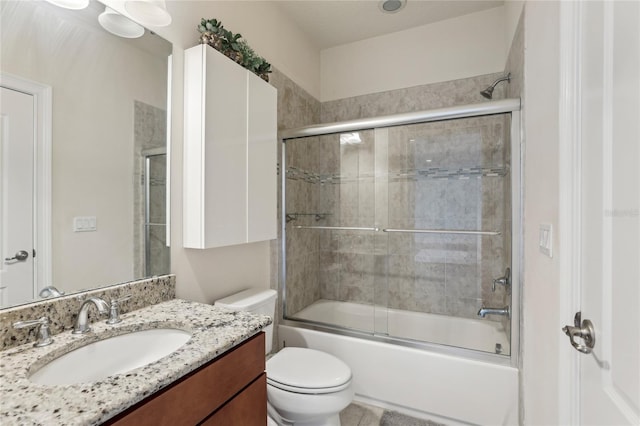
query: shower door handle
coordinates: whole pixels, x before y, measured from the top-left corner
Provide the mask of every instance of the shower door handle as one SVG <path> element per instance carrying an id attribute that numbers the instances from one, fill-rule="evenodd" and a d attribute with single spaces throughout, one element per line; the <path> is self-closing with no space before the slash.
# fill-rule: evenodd
<path id="1" fill-rule="evenodd" d="M 592 322 L 589 319 L 581 320 L 581 312 L 577 312 L 574 318 L 574 326 L 565 326 L 561 329 L 569 338 L 571 345 L 577 350 L 582 353 L 587 354 L 591 353 L 592 350 L 595 345 L 595 330 Z M 580 338 L 584 340 L 584 344 L 580 344 L 575 339 Z"/>

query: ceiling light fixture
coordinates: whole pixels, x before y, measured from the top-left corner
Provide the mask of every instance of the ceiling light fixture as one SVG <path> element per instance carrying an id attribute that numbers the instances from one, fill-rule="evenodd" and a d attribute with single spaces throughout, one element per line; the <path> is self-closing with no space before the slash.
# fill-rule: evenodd
<path id="1" fill-rule="evenodd" d="M 125 38 L 138 38 L 145 34 L 144 27 L 136 23 L 112 9 L 106 6 L 104 12 L 97 17 L 100 24 L 104 29 L 113 34 Z"/>
<path id="2" fill-rule="evenodd" d="M 125 3 L 125 9 L 131 17 L 144 26 L 159 27 L 167 26 L 171 23 L 172 19 L 166 8 L 166 4 L 164 0 L 127 0 Z"/>
<path id="3" fill-rule="evenodd" d="M 67 9 L 78 10 L 86 8 L 89 4 L 89 0 L 45 0 L 48 2 L 56 6 L 61 7 Z"/>
<path id="4" fill-rule="evenodd" d="M 383 0 L 378 3 L 380 10 L 384 13 L 396 13 L 405 7 L 406 3 L 406 0 Z"/>

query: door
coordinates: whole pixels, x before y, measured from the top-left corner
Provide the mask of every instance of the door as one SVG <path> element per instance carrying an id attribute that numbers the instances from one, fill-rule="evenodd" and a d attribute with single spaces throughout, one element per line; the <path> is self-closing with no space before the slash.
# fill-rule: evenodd
<path id="1" fill-rule="evenodd" d="M 34 200 L 34 160 L 35 156 L 34 135 L 34 96 L 2 87 L 1 91 L 0 130 L 0 174 L 2 181 L 2 196 L 0 200 L 0 253 L 1 257 L 0 278 L 0 302 L 2 307 L 31 301 L 34 297 L 34 262 L 33 258 L 34 242 L 33 228 Z"/>
<path id="2" fill-rule="evenodd" d="M 577 176 L 581 201 L 578 208 L 580 225 L 579 236 L 581 249 L 579 255 L 579 278 L 573 281 L 579 285 L 581 315 L 593 323 L 593 350 L 583 347 L 588 340 L 575 336 L 573 341 L 586 352 L 574 358 L 574 367 L 579 371 L 574 423 L 582 425 L 640 425 L 640 148 L 640 3 L 633 1 L 611 2 L 581 2 L 576 11 L 579 21 L 577 36 L 579 44 L 579 104 L 580 124 L 578 140 L 579 149 L 576 160 L 580 171 Z"/>

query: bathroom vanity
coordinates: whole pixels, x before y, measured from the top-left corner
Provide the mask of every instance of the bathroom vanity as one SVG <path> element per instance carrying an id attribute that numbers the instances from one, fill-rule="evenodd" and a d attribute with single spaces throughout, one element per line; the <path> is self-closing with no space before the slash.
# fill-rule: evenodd
<path id="1" fill-rule="evenodd" d="M 244 425 L 262 425 L 267 417 L 266 400 L 267 402 L 264 345 L 264 333 L 260 333 L 161 391 L 150 397 L 104 424 L 122 426 L 194 424 L 219 425 L 239 424 Z"/>
<path id="2" fill-rule="evenodd" d="M 199 424 L 262 424 L 266 418 L 265 338 L 261 330 L 272 322 L 271 317 L 241 312 L 232 312 L 215 306 L 174 299 L 123 314 L 121 323 L 113 325 L 106 324 L 103 317 L 91 323 L 92 331 L 82 336 L 74 335 L 69 330 L 53 335 L 53 344 L 37 348 L 28 343 L 0 352 L 0 422 L 4 425 L 65 424 L 89 425 L 108 424 L 118 425 Z M 188 332 L 192 335 L 186 343 L 170 354 L 156 361 L 132 370 L 91 381 L 56 385 L 45 385 L 32 382 L 32 374 L 70 351 L 108 338 L 151 329 L 176 329 Z M 90 362 L 69 369 L 93 368 Z M 123 347 L 122 352 L 128 352 L 128 347 Z"/>

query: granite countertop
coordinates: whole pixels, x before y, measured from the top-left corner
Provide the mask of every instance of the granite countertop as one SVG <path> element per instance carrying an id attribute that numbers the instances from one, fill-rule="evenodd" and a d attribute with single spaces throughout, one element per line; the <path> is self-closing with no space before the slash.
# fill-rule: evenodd
<path id="1" fill-rule="evenodd" d="M 81 336 L 72 335 L 70 330 L 53 336 L 54 343 L 37 349 L 30 343 L 0 352 L 0 425 L 93 425 L 102 423 L 256 334 L 263 328 L 272 322 L 271 317 L 242 312 L 233 312 L 210 305 L 175 299 L 121 315 L 122 322 L 115 325 L 107 325 L 104 320 L 92 324 L 92 332 Z M 69 351 L 94 341 L 133 331 L 138 331 L 153 328 L 176 328 L 192 332 L 192 337 L 186 344 L 168 356 L 145 366 L 95 382 L 67 385 L 41 385 L 31 382 L 28 378 L 30 371 Z"/>

